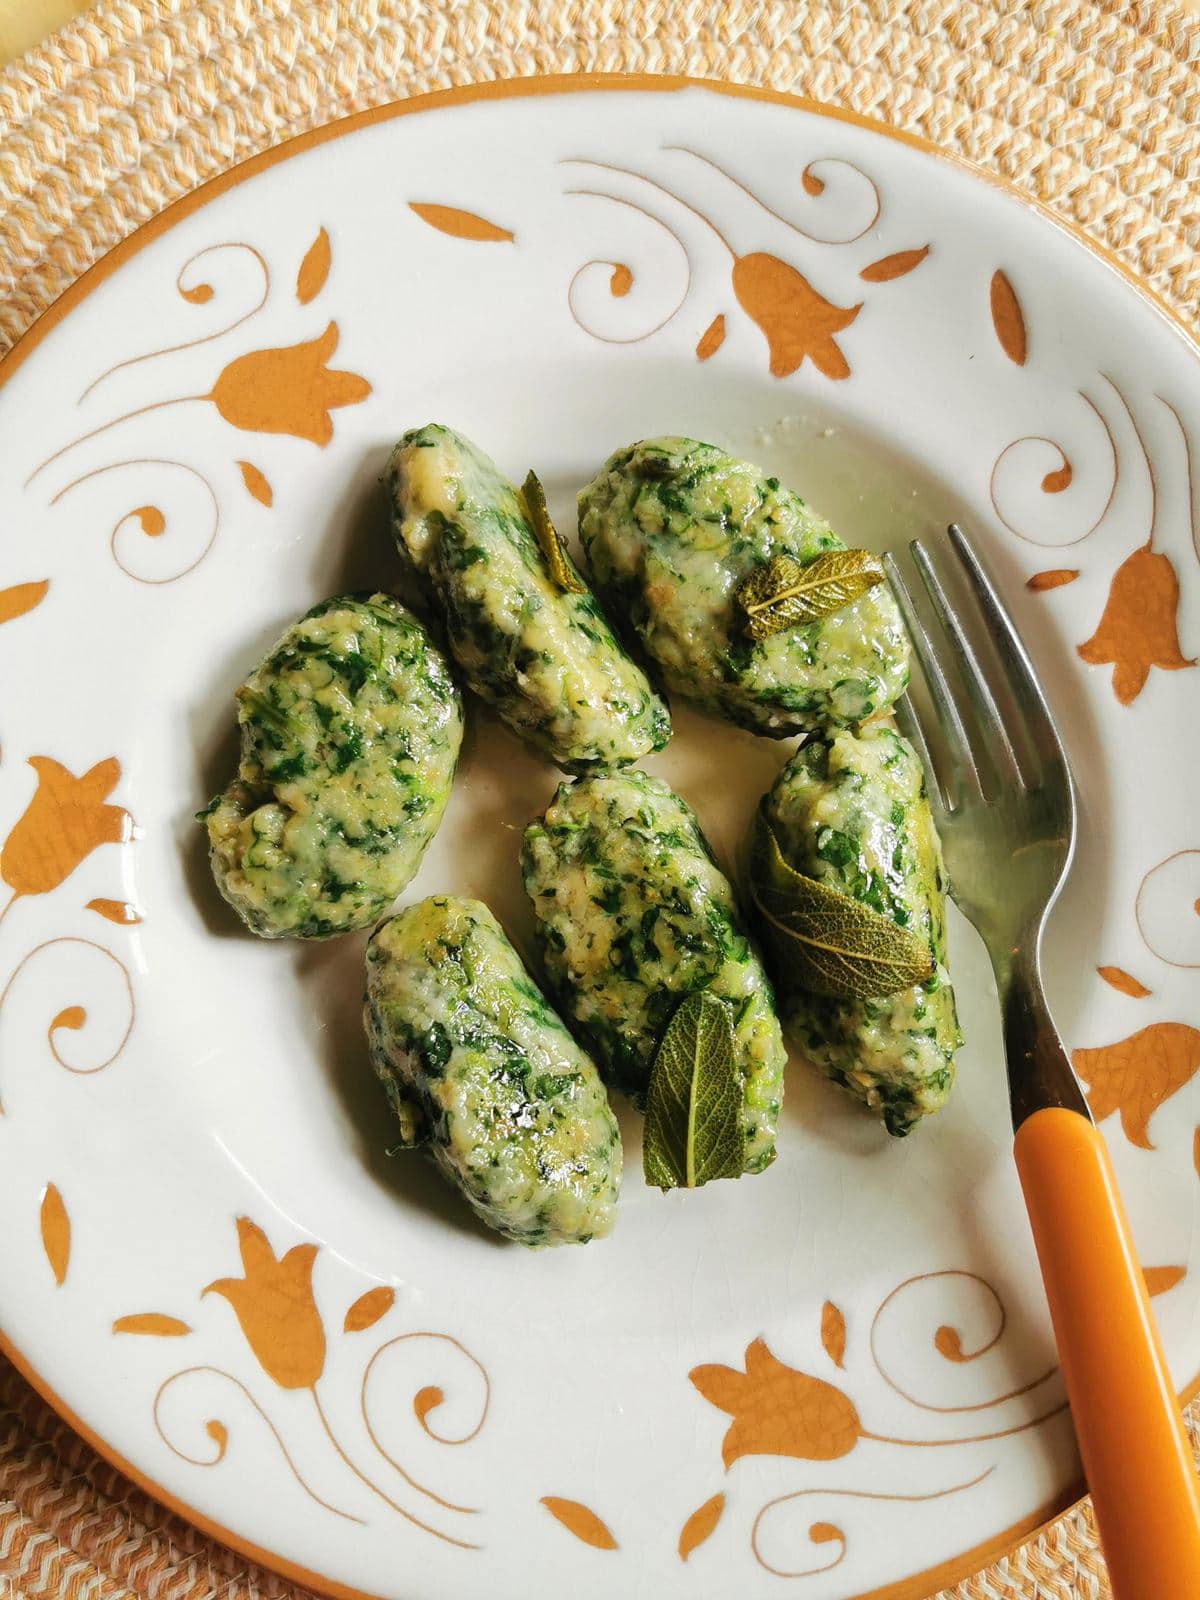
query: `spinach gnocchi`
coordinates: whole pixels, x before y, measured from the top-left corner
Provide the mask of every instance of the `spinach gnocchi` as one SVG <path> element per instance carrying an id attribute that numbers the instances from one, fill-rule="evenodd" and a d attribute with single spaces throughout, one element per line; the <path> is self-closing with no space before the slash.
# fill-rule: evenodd
<path id="1" fill-rule="evenodd" d="M 769 981 L 739 921 L 731 887 L 717 866 L 691 809 L 662 780 L 634 771 L 589 777 L 561 785 L 544 815 L 526 829 L 522 854 L 523 880 L 536 916 L 539 948 L 552 993 L 592 1050 L 605 1077 L 643 1106 L 657 1044 L 680 999 L 701 988 L 725 1003 L 733 1029 L 737 1072 L 742 1083 L 744 1171 L 760 1172 L 774 1160 L 786 1055 Z"/>
<path id="2" fill-rule="evenodd" d="M 478 901 L 436 895 L 407 908 L 376 931 L 367 947 L 366 1025 L 372 1060 L 393 1105 L 404 1145 L 427 1144 L 439 1168 L 489 1227 L 528 1247 L 583 1242 L 607 1234 L 614 1225 L 622 1162 L 619 1131 L 595 1067 L 545 1000 L 490 911 Z"/>
<path id="3" fill-rule="evenodd" d="M 445 661 L 419 622 L 390 595 L 335 597 L 315 607 L 289 629 L 236 693 L 242 745 L 237 776 L 200 816 L 207 828 L 212 868 L 220 892 L 252 931 L 264 937 L 325 938 L 371 924 L 414 876 L 447 804 L 462 736 L 462 703 Z"/>
<path id="4" fill-rule="evenodd" d="M 396 544 L 432 595 L 445 622 L 450 651 L 468 683 L 523 739 L 566 771 L 629 764 L 664 746 L 671 733 L 666 705 L 616 639 L 594 596 L 580 584 L 578 593 L 559 589 L 548 571 L 523 501 L 491 460 L 460 434 L 436 424 L 405 434 L 391 455 L 387 473 Z"/>
<path id="5" fill-rule="evenodd" d="M 666 687 L 745 728 L 778 738 L 809 731 L 822 724 L 849 725 L 891 705 L 905 689 L 908 676 L 908 645 L 895 601 L 883 583 L 829 615 L 756 641 L 749 634 L 735 596 L 746 579 L 775 556 L 787 553 L 802 563 L 845 546 L 828 524 L 778 481 L 713 446 L 685 438 L 661 436 L 618 450 L 579 496 L 579 533 L 598 592 L 614 613 L 626 617 L 647 655 L 657 666 Z"/>
<path id="6" fill-rule="evenodd" d="M 954 1053 L 962 1041 L 945 961 L 945 898 L 947 881 L 918 756 L 889 721 L 850 730 L 827 731 L 808 741 L 779 774 L 762 807 L 785 861 L 795 870 L 846 895 L 928 943 L 933 959 L 931 975 L 923 982 L 884 996 L 853 999 L 807 993 L 775 968 L 784 1029 L 806 1059 L 878 1112 L 890 1134 L 901 1135 L 944 1104 L 954 1081 Z"/>

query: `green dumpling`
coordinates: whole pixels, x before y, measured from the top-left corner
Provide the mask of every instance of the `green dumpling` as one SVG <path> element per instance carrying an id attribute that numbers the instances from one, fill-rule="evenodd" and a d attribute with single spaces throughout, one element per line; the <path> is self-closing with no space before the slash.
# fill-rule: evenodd
<path id="1" fill-rule="evenodd" d="M 597 590 L 613 615 L 626 619 L 647 657 L 655 664 L 666 688 L 751 731 L 782 738 L 827 724 L 850 725 L 892 705 L 908 682 L 908 643 L 895 601 L 884 583 L 816 622 L 786 628 L 757 643 L 748 636 L 736 595 L 744 580 L 774 557 L 787 552 L 803 564 L 845 545 L 829 525 L 775 478 L 711 445 L 677 436 L 645 440 L 616 452 L 579 496 L 580 537 Z"/>
<path id="2" fill-rule="evenodd" d="M 592 777 L 561 785 L 543 816 L 527 827 L 522 852 L 523 880 L 536 917 L 539 948 L 551 991 L 592 1051 L 604 1076 L 642 1106 L 658 1042 L 680 1000 L 700 988 L 723 1002 L 729 1014 L 742 1090 L 742 1126 L 745 1172 L 760 1172 L 774 1160 L 786 1055 L 771 988 L 755 948 L 741 926 L 732 889 L 715 862 L 691 808 L 661 780 L 633 771 Z"/>
<path id="3" fill-rule="evenodd" d="M 427 1144 L 438 1167 L 487 1225 L 526 1247 L 583 1242 L 609 1233 L 615 1222 L 622 1163 L 619 1131 L 595 1067 L 548 1004 L 490 911 L 478 901 L 436 895 L 407 908 L 379 928 L 368 943 L 365 1018 L 372 1059 L 397 1116 L 400 1144 Z"/>
<path id="4" fill-rule="evenodd" d="M 389 594 L 336 597 L 315 607 L 289 629 L 237 692 L 242 749 L 237 776 L 203 814 L 218 889 L 250 929 L 263 937 L 326 938 L 372 924 L 414 876 L 447 805 L 463 732 L 461 700 L 444 658 L 417 619 Z"/>
<path id="5" fill-rule="evenodd" d="M 954 1055 L 962 1040 L 946 966 L 945 905 L 947 881 L 918 756 L 889 720 L 813 737 L 785 766 L 763 802 L 763 811 L 787 863 L 799 872 L 848 895 L 929 943 L 934 969 L 926 981 L 879 998 L 847 999 L 804 993 L 781 969 L 776 972 L 780 1013 L 785 1031 L 805 1058 L 880 1114 L 890 1134 L 902 1135 L 945 1103 L 954 1082 Z"/>
<path id="6" fill-rule="evenodd" d="M 560 589 L 550 575 L 521 498 L 491 460 L 463 436 L 436 424 L 405 434 L 392 453 L 387 472 L 396 542 L 444 620 L 450 652 L 469 686 L 495 708 L 512 729 L 547 758 L 568 772 L 629 764 L 666 745 L 671 731 L 667 706 L 616 639 L 594 595 L 580 583 L 578 593 Z"/>

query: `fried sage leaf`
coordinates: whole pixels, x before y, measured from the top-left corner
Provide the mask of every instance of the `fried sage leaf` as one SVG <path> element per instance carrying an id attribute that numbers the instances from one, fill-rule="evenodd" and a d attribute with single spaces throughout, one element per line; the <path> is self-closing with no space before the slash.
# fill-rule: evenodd
<path id="1" fill-rule="evenodd" d="M 764 941 L 780 970 L 787 973 L 789 980 L 810 992 L 840 998 L 867 999 L 886 996 L 927 980 L 934 970 L 933 952 L 924 940 L 846 894 L 798 872 L 785 860 L 773 829 L 761 813 L 756 820 L 751 862 L 750 895 L 761 919 Z"/>
<path id="2" fill-rule="evenodd" d="M 702 989 L 686 996 L 676 1008 L 659 1045 L 650 1074 L 643 1142 L 643 1170 L 647 1182 L 660 1188 L 697 1187 L 715 1179 L 740 1177 L 743 1170 L 743 1136 L 741 1130 L 742 1089 L 736 1064 L 734 1035 L 728 1011 L 722 1000 Z"/>
<path id="3" fill-rule="evenodd" d="M 863 549 L 827 551 L 806 564 L 783 552 L 750 574 L 738 589 L 737 598 L 747 616 L 746 631 L 758 642 L 788 627 L 810 623 L 844 607 L 882 581 L 885 573 L 878 559 Z"/>
<path id="4" fill-rule="evenodd" d="M 573 593 L 585 593 L 586 587 L 574 569 L 565 545 L 557 531 L 549 514 L 543 486 L 535 473 L 530 469 L 523 486 L 522 496 L 529 518 L 552 580 L 561 591 Z"/>

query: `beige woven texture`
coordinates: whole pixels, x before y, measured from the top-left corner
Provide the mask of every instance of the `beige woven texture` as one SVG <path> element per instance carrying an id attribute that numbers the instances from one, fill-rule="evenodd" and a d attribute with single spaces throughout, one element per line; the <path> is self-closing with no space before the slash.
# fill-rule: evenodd
<path id="1" fill-rule="evenodd" d="M 109 0 L 0 74 L 0 350 L 8 345 L 103 252 L 194 185 L 264 148 L 354 110 L 433 89 L 488 79 L 585 70 L 681 73 L 766 85 L 850 108 L 918 134 L 997 172 L 1086 230 L 1150 285 L 1183 320 L 1196 327 L 1200 281 L 1200 25 L 1174 0 L 1156 4 L 975 3 L 971 0 L 733 0 L 723 5 L 684 0 L 308 0 Z M 216 1545 L 158 1507 L 74 1436 L 0 1359 L 0 1600 L 304 1600 L 303 1592 Z M 1110 1594 L 1086 1501 L 1000 1562 L 940 1593 L 936 1600 L 1101 1600 Z M 1192 1405 L 1188 1427 L 1199 1444 L 1200 1408 Z"/>

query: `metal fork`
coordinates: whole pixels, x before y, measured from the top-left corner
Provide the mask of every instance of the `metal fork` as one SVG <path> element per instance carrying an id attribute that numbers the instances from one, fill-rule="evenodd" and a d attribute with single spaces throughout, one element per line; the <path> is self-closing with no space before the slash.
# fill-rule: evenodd
<path id="1" fill-rule="evenodd" d="M 1002 1011 L 1016 1162 L 1037 1249 L 1079 1447 L 1116 1600 L 1189 1600 L 1200 1595 L 1200 1489 L 1107 1151 L 1050 1016 L 1039 971 L 1043 928 L 1072 863 L 1075 837 L 1076 796 L 1064 749 L 1028 655 L 995 586 L 961 528 L 953 524 L 936 560 L 919 540 L 909 546 L 927 601 L 918 607 L 892 555 L 883 558 L 922 670 L 940 740 L 928 740 L 909 696 L 898 706 L 898 720 L 925 762 L 934 817 L 941 834 L 953 898 L 981 935 L 992 959 Z M 1000 665 L 984 664 L 938 570 L 963 579 Z"/>

